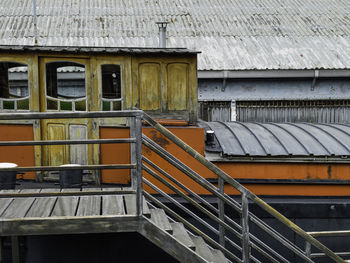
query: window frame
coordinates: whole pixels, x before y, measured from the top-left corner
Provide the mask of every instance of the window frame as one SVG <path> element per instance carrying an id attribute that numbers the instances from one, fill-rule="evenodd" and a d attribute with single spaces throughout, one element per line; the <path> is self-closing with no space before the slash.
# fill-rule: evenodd
<path id="1" fill-rule="evenodd" d="M 30 76 L 31 74 L 30 69 L 30 65 L 29 61 L 24 61 L 16 59 L 16 58 L 5 57 L 1 59 L 0 58 L 0 63 L 10 63 L 17 64 L 19 65 L 15 67 L 27 67 L 27 83 L 28 95 L 24 97 L 18 98 L 6 98 L 0 97 L 0 111 L 3 112 L 27 112 L 31 111 L 31 107 L 32 103 L 31 98 L 31 93 Z M 18 102 L 20 101 L 24 101 L 27 100 L 28 102 L 28 109 L 18 109 Z M 4 106 L 4 102 L 11 102 L 15 103 L 13 109 L 5 109 Z"/>

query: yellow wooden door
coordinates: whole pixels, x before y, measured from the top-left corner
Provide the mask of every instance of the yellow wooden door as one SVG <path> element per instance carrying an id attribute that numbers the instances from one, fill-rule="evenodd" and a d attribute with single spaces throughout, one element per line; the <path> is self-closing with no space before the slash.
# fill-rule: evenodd
<path id="1" fill-rule="evenodd" d="M 84 58 L 44 57 L 40 59 L 40 112 L 85 112 L 89 110 L 91 93 L 90 90 L 90 67 L 89 60 Z M 45 140 L 84 140 L 92 137 L 92 121 L 88 119 L 47 119 L 41 121 L 41 137 Z M 43 146 L 43 150 L 42 161 L 43 165 L 55 166 L 72 163 L 85 165 L 84 164 L 92 163 L 92 147 L 87 145 L 55 145 L 51 146 Z"/>

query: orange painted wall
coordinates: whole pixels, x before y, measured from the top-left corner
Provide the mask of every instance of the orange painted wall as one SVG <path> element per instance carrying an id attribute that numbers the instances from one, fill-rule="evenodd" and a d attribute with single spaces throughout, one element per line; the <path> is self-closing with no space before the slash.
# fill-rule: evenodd
<path id="1" fill-rule="evenodd" d="M 0 162 L 10 162 L 15 163 L 19 166 L 35 166 L 34 146 L 0 146 Z M 7 125 L 3 124 L 0 124 L 0 141 L 29 141 L 34 140 L 34 134 L 32 125 L 15 125 L 11 124 Z M 26 172 L 23 177 L 25 179 L 35 179 L 35 172 Z"/>
<path id="2" fill-rule="evenodd" d="M 145 127 L 142 132 L 170 152 L 175 156 L 186 163 L 190 167 L 194 169 L 204 177 L 213 177 L 213 174 L 191 157 L 185 153 L 177 146 L 160 134 L 151 128 Z M 101 146 L 101 164 L 122 163 L 130 163 L 130 155 L 129 144 L 105 144 Z M 143 146 L 143 153 L 145 157 L 151 160 L 164 170 L 195 191 L 202 193 L 207 193 L 207 192 L 178 170 L 170 165 L 156 154 L 148 149 L 147 147 Z M 171 127 L 170 130 L 175 134 L 193 147 L 202 154 L 204 154 L 204 130 L 201 128 L 193 127 Z M 117 183 L 124 184 L 130 182 L 130 175 L 125 176 L 125 171 L 117 171 L 119 170 L 109 171 L 102 171 L 102 182 L 109 183 Z M 129 130 L 124 128 L 114 128 L 100 127 L 100 134 L 102 139 L 111 138 L 125 138 L 129 137 Z M 144 172 L 144 176 L 157 186 L 162 188 L 164 190 L 168 190 L 167 188 L 163 187 L 151 176 L 148 173 Z M 117 178 L 117 175 L 122 175 L 122 178 Z M 146 185 L 146 189 L 150 190 Z"/>
<path id="3" fill-rule="evenodd" d="M 282 163 L 216 163 L 221 169 L 234 178 L 267 179 L 321 179 L 350 180 L 350 165 L 344 164 Z M 245 184 L 246 187 L 258 195 L 322 196 L 350 196 L 350 186 L 342 185 L 275 184 Z M 214 174 L 195 160 L 166 138 L 150 127 L 143 127 L 143 133 L 160 145 L 205 178 L 217 178 Z M 201 194 L 209 194 L 206 190 L 165 161 L 156 154 L 143 145 L 143 152 L 144 156 L 151 160 L 167 172 L 172 175 L 195 192 Z M 194 148 L 201 154 L 204 155 L 204 132 L 202 128 L 194 127 L 168 127 L 172 132 Z M 102 163 L 112 163 L 118 159 L 117 163 L 130 163 L 130 153 L 128 144 L 112 146 L 107 144 L 101 147 L 101 157 Z M 125 138 L 129 136 L 129 130 L 124 128 L 101 128 L 101 138 Z M 105 171 L 102 177 L 103 182 L 128 183 L 131 177 L 124 172 L 124 179 L 118 181 L 112 175 L 112 171 Z M 169 193 L 173 193 L 161 184 L 150 175 L 144 171 L 144 176 L 154 184 Z M 229 194 L 238 194 L 231 186 L 225 186 L 225 192 Z M 147 186 L 144 186 L 148 192 L 156 193 Z M 121 173 L 118 171 L 113 174 Z"/>
<path id="4" fill-rule="evenodd" d="M 118 144 L 101 144 L 100 149 L 100 158 L 101 164 L 126 164 L 130 163 L 130 148 L 129 143 L 120 143 Z M 130 170 L 126 169 L 119 169 L 117 170 L 103 170 L 101 176 L 102 182 L 109 183 L 128 184 L 130 181 Z M 100 138 L 103 139 L 128 138 L 130 137 L 128 128 L 118 128 L 100 127 Z"/>
<path id="5" fill-rule="evenodd" d="M 350 180 L 350 165 L 346 164 L 336 164 L 288 163 L 216 163 L 221 169 L 234 178 L 267 179 L 319 179 Z M 350 186 L 344 185 L 311 185 L 305 184 L 301 185 L 281 184 L 272 184 L 268 185 L 258 184 L 249 184 L 245 186 L 251 190 L 256 194 L 261 195 L 285 195 L 308 196 L 348 196 L 350 193 Z M 230 187 L 226 187 L 226 192 L 232 194 L 236 192 Z"/>

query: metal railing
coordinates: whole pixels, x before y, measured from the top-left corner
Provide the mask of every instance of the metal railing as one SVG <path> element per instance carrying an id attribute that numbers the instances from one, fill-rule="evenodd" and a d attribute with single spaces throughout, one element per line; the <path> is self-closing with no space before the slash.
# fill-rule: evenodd
<path id="1" fill-rule="evenodd" d="M 339 256 L 334 253 L 309 234 L 304 231 L 216 166 L 142 111 L 134 111 L 62 113 L 30 113 L 0 114 L 0 120 L 64 119 L 79 118 L 129 118 L 130 134 L 130 139 L 111 139 L 68 141 L 34 141 L 0 142 L 1 146 L 81 144 L 129 142 L 131 147 L 130 164 L 92 165 L 85 165 L 78 167 L 62 167 L 58 166 L 50 167 L 45 166 L 39 167 L 19 167 L 14 170 L 21 171 L 70 170 L 79 169 L 131 169 L 131 178 L 132 192 L 137 195 L 136 201 L 137 215 L 142 216 L 142 201 L 143 195 L 156 205 L 165 210 L 170 217 L 183 223 L 191 232 L 201 236 L 213 247 L 221 250 L 231 260 L 235 262 L 280 262 L 294 262 L 287 258 L 266 242 L 253 234 L 250 230 L 250 225 L 254 224 L 293 253 L 303 261 L 308 262 L 314 262 L 305 251 L 293 243 L 250 211 L 249 206 L 254 203 L 295 233 L 335 262 L 346 262 Z M 142 134 L 142 120 L 148 123 L 156 130 L 183 150 L 184 154 L 188 154 L 219 177 L 219 189 L 156 143 Z M 218 200 L 218 207 L 201 196 L 188 185 L 179 181 L 159 166 L 142 155 L 142 144 L 158 155 L 180 171 Z M 158 198 L 142 189 L 142 182 L 178 209 L 174 210 L 165 202 L 161 202 Z M 170 190 L 175 196 L 164 191 L 142 175 L 142 170 L 148 173 L 164 187 Z M 240 201 L 225 193 L 224 184 L 236 189 L 240 195 Z M 225 207 L 229 207 L 239 215 L 241 223 L 236 222 L 229 214 L 225 213 Z M 39 196 L 44 195 L 50 195 L 50 193 L 30 193 Z M 214 225 L 203 219 L 203 215 L 216 224 Z M 101 191 L 97 192 L 89 191 L 88 194 L 101 194 Z M 115 194 L 126 193 L 123 191 L 115 191 Z M 187 214 L 191 220 L 184 217 L 183 213 Z M 186 203 L 181 202 L 177 199 L 182 198 Z M 23 197 L 30 194 L 23 193 Z M 51 193 L 57 195 L 63 193 Z M 259 259 L 262 255 L 264 260 Z M 76 194 L 70 192 L 69 195 Z M 195 225 L 192 221 L 196 221 Z"/>
<path id="2" fill-rule="evenodd" d="M 142 190 L 142 151 L 141 153 L 142 143 L 141 137 L 142 133 L 142 125 L 141 120 L 143 112 L 138 110 L 130 111 L 98 112 L 66 112 L 52 113 L 48 112 L 42 113 L 16 113 L 10 114 L 6 113 L 0 114 L 0 121 L 3 120 L 33 120 L 56 119 L 87 119 L 110 118 L 127 118 L 131 129 L 130 138 L 73 140 L 55 140 L 21 141 L 0 141 L 0 146 L 34 146 L 57 145 L 75 145 L 79 144 L 83 145 L 92 144 L 130 143 L 130 156 L 131 162 L 128 164 L 94 164 L 74 166 L 35 166 L 8 168 L 0 168 L 0 171 L 7 171 L 26 172 L 31 171 L 38 172 L 74 170 L 95 170 L 97 171 L 109 169 L 131 169 L 131 190 L 123 189 L 125 190 L 98 191 L 90 190 L 86 192 L 79 191 L 61 192 L 18 192 L 1 192 L 0 197 L 57 196 L 72 195 L 99 195 L 122 194 L 136 194 L 136 210 L 138 216 L 142 216 L 143 201 Z"/>
<path id="3" fill-rule="evenodd" d="M 326 238 L 333 237 L 350 237 L 350 230 L 342 230 L 338 231 L 324 231 L 310 232 L 306 232 L 310 235 L 316 238 L 319 237 L 328 237 Z M 326 256 L 325 253 L 312 253 L 311 250 L 311 245 L 310 243 L 306 241 L 305 248 L 305 252 L 308 257 L 311 258 L 325 257 Z M 339 252 L 334 252 L 339 256 L 346 257 L 350 258 L 350 248 L 349 251 Z"/>
<path id="4" fill-rule="evenodd" d="M 152 202 L 166 211 L 168 215 L 181 222 L 192 232 L 202 236 L 210 245 L 221 250 L 231 260 L 238 262 L 277 262 L 293 262 L 260 239 L 252 234 L 249 228 L 250 224 L 254 224 L 289 250 L 293 252 L 299 259 L 305 262 L 314 262 L 305 251 L 293 243 L 251 212 L 249 208 L 250 203 L 254 203 L 304 240 L 319 250 L 326 256 L 336 262 L 346 262 L 341 258 L 313 237 L 277 211 L 220 169 L 172 133 L 146 114 L 142 118 L 156 130 L 183 150 L 212 172 L 219 177 L 219 189 L 153 141 L 144 135 L 142 137 L 144 145 L 179 170 L 214 196 L 219 199 L 218 208 L 194 192 L 186 185 L 179 181 L 145 157 L 142 158 L 144 170 L 164 186 L 173 192 L 176 196 L 168 194 L 149 180 L 143 178 L 144 183 L 163 198 L 189 216 L 205 229 L 195 226 L 173 209 L 150 194 L 145 192 L 144 195 Z M 224 183 L 236 189 L 241 194 L 241 201 L 237 202 L 234 198 L 224 193 Z M 238 223 L 225 214 L 224 206 L 230 207 L 240 215 L 241 223 Z M 204 215 L 220 227 L 215 228 L 200 216 Z M 260 261 L 252 250 L 263 256 L 264 261 Z M 178 200 L 179 196 L 186 201 L 186 206 Z M 193 209 L 188 208 L 187 205 L 192 205 Z M 238 243 L 233 240 L 238 239 Z"/>

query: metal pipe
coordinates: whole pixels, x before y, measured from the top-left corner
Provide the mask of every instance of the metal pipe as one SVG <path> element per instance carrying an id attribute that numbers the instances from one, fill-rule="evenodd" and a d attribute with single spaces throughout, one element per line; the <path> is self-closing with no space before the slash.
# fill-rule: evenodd
<path id="1" fill-rule="evenodd" d="M 4 142 L 6 141 L 0 141 L 0 146 L 22 146 L 43 145 L 55 145 L 76 144 L 100 144 L 121 143 L 135 143 L 137 139 L 133 138 L 122 138 L 120 139 L 99 139 L 79 140 L 57 140 L 37 141 L 10 141 Z"/>
<path id="2" fill-rule="evenodd" d="M 30 166 L 26 167 L 6 168 L 0 168 L 0 171 L 16 171 L 20 172 L 25 171 L 42 171 L 73 170 L 84 170 L 84 169 L 88 170 L 92 170 L 113 169 L 134 169 L 136 168 L 136 164 L 109 164 L 107 165 L 89 165 L 69 166 L 44 166 L 36 167 Z"/>
<path id="3" fill-rule="evenodd" d="M 134 118 L 135 122 L 135 136 L 136 138 L 135 153 L 136 169 L 134 174 L 136 177 L 136 199 L 137 211 L 137 215 L 141 217 L 143 214 L 143 196 L 142 191 L 143 193 L 142 182 L 142 123 L 141 116 L 137 116 Z"/>
<path id="4" fill-rule="evenodd" d="M 249 204 L 249 201 L 246 195 L 243 193 L 241 197 L 242 197 L 242 215 L 241 219 L 242 231 L 242 246 L 243 252 L 242 254 L 244 263 L 249 263 L 250 261 L 250 249 L 249 230 L 249 212 L 248 208 Z"/>
<path id="5" fill-rule="evenodd" d="M 155 178 L 177 194 L 183 198 L 191 204 L 197 209 L 206 215 L 211 219 L 235 235 L 240 238 L 243 236 L 234 229 L 223 221 L 203 207 L 191 198 L 185 194 L 180 191 L 170 183 L 168 182 L 158 175 L 153 171 L 151 169 L 144 165 L 144 170 L 148 172 L 150 174 Z M 219 231 L 215 229 L 217 234 L 219 235 L 220 233 Z"/>
<path id="6" fill-rule="evenodd" d="M 162 48 L 166 48 L 166 31 L 167 25 L 170 23 L 168 22 L 156 22 L 157 26 L 158 24 L 159 32 L 159 47 Z"/>
<path id="7" fill-rule="evenodd" d="M 225 219 L 225 214 L 224 205 L 225 205 L 224 201 L 219 198 L 217 198 L 218 204 L 219 216 L 220 220 L 224 221 Z M 221 225 L 219 225 L 219 241 L 221 245 L 225 247 L 225 228 Z M 218 180 L 219 192 L 222 194 L 224 194 L 224 181 L 219 176 Z"/>
<path id="8" fill-rule="evenodd" d="M 170 201 L 182 210 L 184 211 L 195 219 L 200 223 L 205 226 L 210 230 L 217 235 L 218 235 L 218 230 L 217 230 L 212 226 L 201 218 L 188 209 L 180 203 L 171 197 L 163 191 L 157 187 L 147 180 L 148 179 L 143 178 L 143 182 L 156 191 L 161 195 Z"/>
<path id="9" fill-rule="evenodd" d="M 132 194 L 136 194 L 136 191 L 130 190 L 124 190 L 102 191 L 98 191 L 95 190 L 91 191 L 80 191 L 58 192 L 18 192 L 0 191 L 0 198 L 5 198 L 26 197 L 45 197 L 64 196 L 78 196 L 99 195 L 111 195 Z"/>
<path id="10" fill-rule="evenodd" d="M 16 120 L 49 119 L 64 119 L 87 118 L 106 118 L 129 117 L 142 116 L 143 111 L 139 110 L 124 110 L 126 111 L 103 112 L 99 111 L 91 112 L 58 112 L 52 113 L 54 112 L 36 113 L 0 113 L 0 120 Z"/>
<path id="11" fill-rule="evenodd" d="M 322 237 L 339 236 L 350 236 L 350 230 L 343 230 L 339 231 L 322 231 L 310 232 L 306 232 L 310 235 L 314 237 Z"/>

